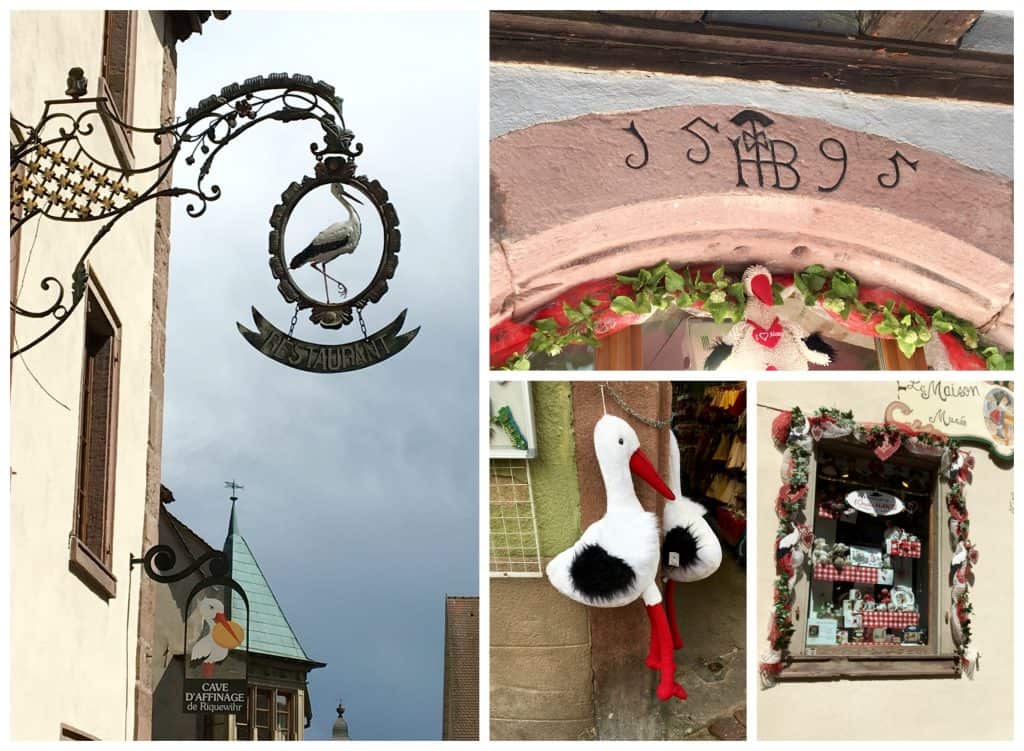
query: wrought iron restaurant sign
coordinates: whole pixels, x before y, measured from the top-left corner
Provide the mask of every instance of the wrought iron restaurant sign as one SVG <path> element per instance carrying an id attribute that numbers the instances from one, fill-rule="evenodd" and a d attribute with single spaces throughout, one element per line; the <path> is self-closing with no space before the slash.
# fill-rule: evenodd
<path id="1" fill-rule="evenodd" d="M 105 97 L 87 98 L 87 82 L 80 67 L 69 71 L 67 99 L 48 100 L 35 127 L 12 119 L 11 172 L 11 236 L 34 217 L 66 222 L 97 222 L 97 231 L 63 278 L 48 273 L 39 282 L 50 303 L 34 309 L 12 300 L 14 314 L 41 322 L 44 329 L 12 352 L 12 358 L 39 344 L 68 320 L 84 296 L 88 274 L 86 262 L 91 252 L 118 222 L 138 206 L 155 198 L 188 196 L 187 215 L 198 218 L 222 194 L 219 186 L 209 181 L 216 156 L 243 133 L 262 122 L 315 122 L 322 130 L 323 144 L 310 143 L 315 171 L 287 187 L 270 217 L 269 268 L 286 303 L 294 306 L 287 332 L 279 329 L 253 307 L 256 332 L 238 324 L 241 335 L 261 353 L 282 364 L 309 372 L 332 373 L 362 369 L 394 356 L 412 342 L 420 328 L 400 333 L 407 310 L 377 331 L 369 332 L 363 315 L 368 307 L 382 300 L 397 269 L 401 238 L 397 213 L 381 183 L 357 173 L 356 159 L 364 150 L 344 124 L 341 99 L 331 85 L 304 75 L 272 74 L 229 85 L 188 110 L 184 118 L 156 127 L 142 127 L 123 121 Z M 152 140 L 161 146 L 159 158 L 150 164 L 127 166 L 97 156 L 97 136 L 112 128 Z M 323 186 L 337 202 L 338 212 L 315 236 L 285 239 L 290 216 L 302 199 Z M 301 311 L 308 311 L 311 323 L 330 332 L 358 322 L 361 338 L 341 343 L 313 343 L 293 336 Z M 347 255 L 378 259 L 371 279 L 363 288 L 350 290 L 331 263 Z M 199 167 L 194 186 L 168 187 L 172 165 L 183 151 L 185 167 Z M 364 221 L 380 222 L 383 246 L 377 249 L 362 247 Z"/>

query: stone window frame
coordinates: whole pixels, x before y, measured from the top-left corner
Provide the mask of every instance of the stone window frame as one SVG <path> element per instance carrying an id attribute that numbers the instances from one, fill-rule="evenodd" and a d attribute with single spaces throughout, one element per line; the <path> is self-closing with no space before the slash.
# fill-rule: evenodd
<path id="1" fill-rule="evenodd" d="M 71 531 L 69 535 L 69 567 L 77 576 L 100 596 L 108 600 L 116 597 L 116 578 L 112 572 L 115 504 L 117 437 L 121 340 L 121 323 L 109 300 L 90 269 L 87 286 L 83 324 L 82 367 L 74 501 Z M 102 441 L 103 461 L 102 539 L 99 551 L 87 542 L 82 534 L 83 498 L 91 466 L 88 459 L 88 447 L 96 441 Z M 90 388 L 93 361 L 89 351 L 90 336 L 109 339 L 111 348 L 105 425 L 101 434 L 91 427 L 92 417 Z"/>
<path id="2" fill-rule="evenodd" d="M 138 11 L 104 11 L 104 30 L 98 82 L 98 95 L 106 99 L 106 106 L 111 111 L 103 113 L 103 120 L 119 162 L 124 169 L 131 169 L 135 163 L 131 132 L 124 124 L 131 124 L 134 112 Z"/>

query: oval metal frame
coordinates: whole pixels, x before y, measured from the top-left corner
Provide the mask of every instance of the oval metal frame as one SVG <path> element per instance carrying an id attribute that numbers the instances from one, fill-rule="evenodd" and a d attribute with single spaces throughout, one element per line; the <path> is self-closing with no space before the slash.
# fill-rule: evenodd
<path id="1" fill-rule="evenodd" d="M 271 231 L 268 245 L 271 273 L 278 282 L 278 290 L 287 302 L 297 304 L 300 309 L 311 309 L 310 320 L 324 328 L 337 329 L 353 322 L 353 311 L 362 309 L 368 304 L 378 302 L 388 290 L 388 283 L 397 269 L 401 240 L 397 213 L 389 200 L 388 192 L 379 182 L 362 175 L 356 176 L 354 163 L 336 158 L 330 158 L 316 167 L 316 177 L 305 176 L 300 183 L 293 182 L 282 194 L 282 203 L 274 207 L 270 219 Z M 315 188 L 336 183 L 352 187 L 368 198 L 376 210 L 383 229 L 383 245 L 378 266 L 372 279 L 360 292 L 344 302 L 328 303 L 309 296 L 294 280 L 285 257 L 284 238 L 291 214 L 300 201 Z"/>

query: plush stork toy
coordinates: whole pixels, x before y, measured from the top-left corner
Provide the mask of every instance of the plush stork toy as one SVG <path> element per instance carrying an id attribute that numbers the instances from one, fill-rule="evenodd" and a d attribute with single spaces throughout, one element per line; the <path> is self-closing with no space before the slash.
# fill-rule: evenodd
<path id="1" fill-rule="evenodd" d="M 675 611 L 674 592 L 676 582 L 693 582 L 708 578 L 719 568 L 722 560 L 722 549 L 719 540 L 704 517 L 708 513 L 708 509 L 682 495 L 680 475 L 680 453 L 676 437 L 670 429 L 669 469 L 669 488 L 677 498 L 674 502 L 665 505 L 663 515 L 664 540 L 662 546 L 662 563 L 666 582 L 664 596 L 674 649 L 682 649 L 683 643 L 678 630 L 678 622 Z"/>
<path id="2" fill-rule="evenodd" d="M 630 471 L 643 479 L 668 500 L 674 500 L 672 492 L 661 480 L 651 462 L 639 447 L 639 440 L 634 430 L 622 419 L 605 414 L 597 423 L 594 432 L 595 449 L 607 496 L 607 514 L 587 528 L 575 544 L 552 559 L 545 570 L 549 580 L 558 591 L 576 601 L 593 607 L 617 607 L 627 605 L 642 597 L 651 624 L 650 649 L 646 662 L 649 667 L 661 671 L 657 697 L 664 702 L 674 696 L 685 700 L 686 692 L 675 680 L 675 664 L 671 635 L 656 580 L 659 561 L 659 530 L 656 516 L 644 510 L 637 498 Z"/>
<path id="3" fill-rule="evenodd" d="M 808 363 L 828 366 L 835 351 L 816 334 L 809 335 L 797 324 L 782 318 L 774 304 L 771 273 L 764 266 L 756 265 L 747 269 L 742 277 L 747 297 L 743 320 L 733 326 L 707 358 L 704 369 L 753 370 L 808 370 Z"/>

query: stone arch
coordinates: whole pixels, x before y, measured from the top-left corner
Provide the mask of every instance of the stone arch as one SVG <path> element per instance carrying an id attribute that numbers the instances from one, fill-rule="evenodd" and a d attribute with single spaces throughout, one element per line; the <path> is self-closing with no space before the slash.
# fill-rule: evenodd
<path id="1" fill-rule="evenodd" d="M 949 157 L 875 135 L 847 130 L 818 119 L 764 112 L 751 137 L 748 115 L 737 106 L 684 106 L 610 115 L 591 114 L 568 121 L 538 124 L 497 138 L 491 144 L 492 213 L 490 323 L 522 319 L 577 284 L 667 260 L 674 265 L 723 264 L 739 268 L 760 261 L 778 273 L 793 272 L 814 263 L 848 271 L 865 284 L 890 288 L 927 306 L 940 306 L 982 328 L 994 343 L 1012 347 L 1012 182 L 1004 177 L 964 166 Z M 757 164 L 737 162 L 755 142 L 762 150 L 776 145 L 777 162 L 791 165 L 778 186 L 770 163 L 757 183 Z"/>

